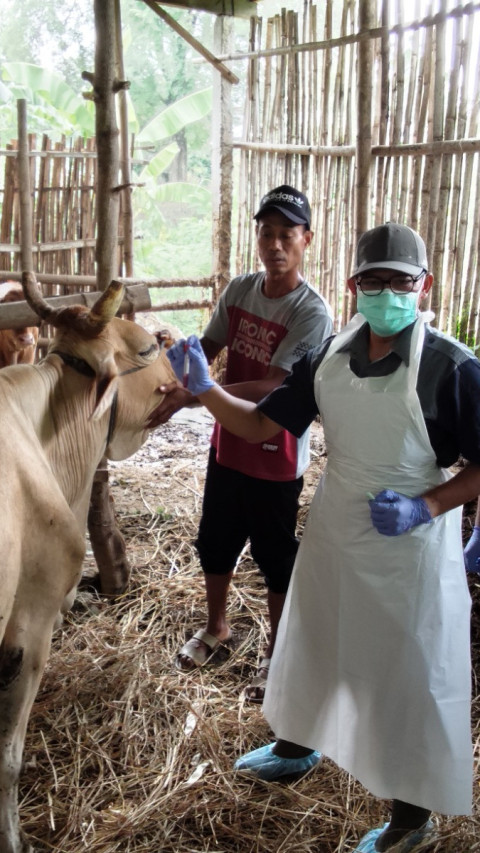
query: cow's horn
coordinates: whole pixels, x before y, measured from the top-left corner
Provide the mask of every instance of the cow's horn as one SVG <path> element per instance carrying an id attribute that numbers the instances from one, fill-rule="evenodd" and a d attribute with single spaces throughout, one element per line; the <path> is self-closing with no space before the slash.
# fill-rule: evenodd
<path id="1" fill-rule="evenodd" d="M 24 271 L 22 274 L 22 286 L 25 298 L 31 309 L 43 320 L 49 323 L 53 324 L 53 319 L 58 315 L 58 309 L 52 308 L 45 300 L 42 295 L 35 276 L 33 272 L 28 272 Z"/>
<path id="2" fill-rule="evenodd" d="M 59 308 L 53 308 L 43 297 L 33 272 L 22 272 L 22 285 L 26 301 L 32 309 L 42 320 L 56 327 L 67 326 L 89 336 L 106 326 L 109 321 L 115 316 L 123 300 L 124 285 L 117 281 L 112 281 L 109 286 L 100 296 L 90 309 L 78 306 L 74 306 Z"/>
<path id="3" fill-rule="evenodd" d="M 119 309 L 123 299 L 124 289 L 123 284 L 118 281 L 112 280 L 110 284 L 93 305 L 88 315 L 88 324 L 94 327 L 104 327 L 116 314 Z"/>

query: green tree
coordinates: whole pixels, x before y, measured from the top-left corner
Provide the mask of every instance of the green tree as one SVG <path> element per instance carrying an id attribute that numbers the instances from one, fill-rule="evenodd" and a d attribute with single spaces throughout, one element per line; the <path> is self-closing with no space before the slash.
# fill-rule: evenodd
<path id="1" fill-rule="evenodd" d="M 47 66 L 58 73 L 79 94 L 82 88 L 81 71 L 93 69 L 94 43 L 94 27 L 93 0 L 63 0 L 62 4 L 47 0 L 2 0 L 2 18 L 0 30 L 0 63 L 19 60 L 41 66 Z"/>
<path id="2" fill-rule="evenodd" d="M 130 82 L 131 119 L 139 121 L 135 129 L 151 127 L 162 112 L 164 122 L 180 109 L 184 115 L 155 137 L 137 144 L 133 178 L 146 185 L 134 191 L 136 233 L 139 238 L 135 244 L 136 272 L 142 275 L 177 277 L 208 275 L 211 269 L 210 135 L 210 92 L 212 70 L 191 47 L 147 6 L 137 0 L 121 0 L 125 75 Z M 93 106 L 81 96 L 91 88 L 81 77 L 83 70 L 93 71 L 95 42 L 93 0 L 65 0 L 61 5 L 49 0 L 2 0 L 2 24 L 0 34 L 0 136 L 16 137 L 16 98 L 27 97 L 29 131 L 40 133 L 94 135 Z M 169 13 L 211 50 L 214 16 L 188 9 L 169 9 Z M 192 253 L 192 238 L 196 248 Z"/>

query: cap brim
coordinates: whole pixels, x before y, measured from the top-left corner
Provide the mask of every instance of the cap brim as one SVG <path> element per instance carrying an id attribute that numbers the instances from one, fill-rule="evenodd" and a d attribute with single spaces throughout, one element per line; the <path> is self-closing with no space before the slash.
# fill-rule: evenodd
<path id="1" fill-rule="evenodd" d="M 290 211 L 284 208 L 280 205 L 274 204 L 270 204 L 257 212 L 253 218 L 256 220 L 271 209 L 275 209 L 282 213 L 285 217 L 297 225 L 306 225 L 309 230 L 311 224 L 303 217 L 299 217 L 294 214 Z"/>
<path id="2" fill-rule="evenodd" d="M 409 275 L 416 276 L 426 269 L 420 266 L 400 262 L 388 261 L 377 261 L 377 262 L 366 264 L 362 264 L 352 272 L 352 277 L 372 269 L 391 269 L 391 270 L 405 273 Z"/>

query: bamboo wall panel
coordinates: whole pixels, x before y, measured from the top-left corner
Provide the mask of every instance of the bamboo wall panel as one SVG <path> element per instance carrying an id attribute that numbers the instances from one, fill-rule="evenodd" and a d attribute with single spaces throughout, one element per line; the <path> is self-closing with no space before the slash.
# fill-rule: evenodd
<path id="1" fill-rule="evenodd" d="M 437 327 L 475 345 L 480 336 L 479 193 L 480 128 L 479 124 L 480 38 L 480 5 L 443 0 L 405 4 L 398 0 L 377 0 L 375 25 L 368 34 L 373 46 L 370 191 L 367 214 L 368 228 L 389 220 L 409 224 L 424 236 L 435 281 L 431 299 Z M 240 148 L 240 216 L 236 257 L 237 271 L 258 267 L 253 236 L 252 218 L 263 193 L 281 183 L 293 184 L 307 194 L 312 204 L 314 240 L 305 261 L 304 274 L 331 302 L 339 329 L 352 310 L 346 295 L 345 281 L 352 269 L 355 237 L 355 175 L 359 120 L 355 95 L 359 79 L 359 42 L 358 2 L 346 0 L 342 7 L 330 0 L 318 4 L 305 0 L 302 12 L 285 11 L 266 21 L 252 20 L 248 63 L 251 69 L 248 80 L 248 115 Z M 449 148 L 447 142 L 459 143 Z"/>
<path id="2" fill-rule="evenodd" d="M 32 240 L 34 252 L 34 267 L 36 272 L 64 275 L 95 275 L 95 208 L 96 158 L 94 139 L 84 144 L 82 140 L 67 143 L 65 139 L 53 145 L 46 135 L 39 141 L 34 136 L 29 136 L 30 164 L 30 189 L 32 201 Z M 5 156 L 1 161 L 4 165 L 3 181 L 0 176 L 1 229 L 0 271 L 17 271 L 21 270 L 20 239 L 20 216 L 17 156 Z M 61 295 L 64 291 L 62 284 L 44 284 L 44 295 Z M 7 149 L 16 154 L 16 142 Z"/>

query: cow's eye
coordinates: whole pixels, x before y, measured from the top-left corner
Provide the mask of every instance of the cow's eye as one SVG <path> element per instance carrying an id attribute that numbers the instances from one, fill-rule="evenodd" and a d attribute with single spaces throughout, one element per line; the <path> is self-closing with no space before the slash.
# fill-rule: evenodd
<path id="1" fill-rule="evenodd" d="M 139 356 L 143 358 L 149 359 L 153 358 L 153 356 L 158 354 L 159 350 L 158 344 L 157 343 L 153 343 L 147 350 L 141 351 L 139 352 Z"/>

